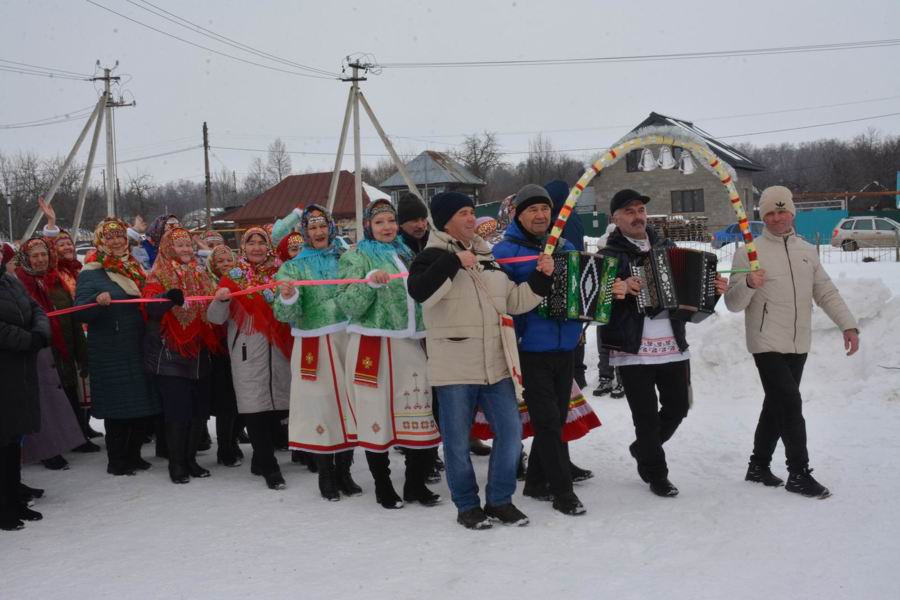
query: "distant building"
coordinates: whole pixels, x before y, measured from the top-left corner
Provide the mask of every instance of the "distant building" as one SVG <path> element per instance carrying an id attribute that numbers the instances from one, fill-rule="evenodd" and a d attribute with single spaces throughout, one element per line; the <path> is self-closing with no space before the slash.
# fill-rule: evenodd
<path id="1" fill-rule="evenodd" d="M 650 171 L 642 171 L 638 167 L 643 149 L 637 149 L 596 177 L 591 184 L 595 191 L 598 212 L 608 215 L 610 199 L 618 190 L 626 188 L 634 189 L 652 198 L 647 207 L 648 213 L 656 215 L 679 215 L 685 217 L 706 217 L 708 231 L 714 231 L 735 222 L 735 215 L 725 188 L 716 176 L 695 160 L 696 170 L 688 176 L 676 168 L 665 170 L 660 168 Z M 679 127 L 703 139 L 715 154 L 734 169 L 737 176 L 735 184 L 747 214 L 753 219 L 754 201 L 753 174 L 766 168 L 734 148 L 714 138 L 688 121 L 662 115 L 654 112 L 631 131 L 650 126 L 668 126 Z M 673 153 L 676 161 L 680 160 L 681 148 L 675 147 Z M 654 156 L 659 156 L 660 146 L 650 146 Z"/>
<path id="2" fill-rule="evenodd" d="M 479 190 L 485 186 L 486 182 L 472 174 L 467 168 L 444 153 L 427 149 L 404 166 L 414 184 L 418 189 L 422 198 L 428 201 L 437 193 L 448 191 L 457 191 L 472 196 L 477 204 L 479 200 Z M 407 184 L 398 171 L 380 184 L 380 188 L 390 193 L 395 203 L 403 192 L 408 190 Z"/>

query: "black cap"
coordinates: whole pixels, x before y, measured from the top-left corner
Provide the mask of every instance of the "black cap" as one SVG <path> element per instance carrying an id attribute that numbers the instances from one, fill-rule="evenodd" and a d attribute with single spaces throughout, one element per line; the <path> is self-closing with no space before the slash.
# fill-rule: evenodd
<path id="1" fill-rule="evenodd" d="M 623 207 L 635 200 L 639 200 L 645 204 L 649 202 L 650 198 L 641 194 L 635 190 L 629 189 L 624 189 L 617 192 L 613 197 L 610 204 L 610 214 Z"/>

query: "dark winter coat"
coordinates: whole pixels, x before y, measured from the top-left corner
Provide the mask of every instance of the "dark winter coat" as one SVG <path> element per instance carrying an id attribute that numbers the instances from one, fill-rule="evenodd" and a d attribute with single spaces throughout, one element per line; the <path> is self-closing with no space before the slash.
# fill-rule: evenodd
<path id="1" fill-rule="evenodd" d="M 0 443 L 4 444 L 21 435 L 38 431 L 40 424 L 39 394 L 36 362 L 38 349 L 47 345 L 50 338 L 50 326 L 48 318 L 36 301 L 30 297 L 22 283 L 12 275 L 0 271 L 0 381 L 4 387 L 0 397 Z M 43 340 L 37 339 L 31 333 L 39 333 Z"/>
<path id="2" fill-rule="evenodd" d="M 88 324 L 87 344 L 88 354 L 88 371 L 91 379 L 92 413 L 96 418 L 130 419 L 159 414 L 158 401 L 144 373 L 142 347 L 145 328 L 144 320 L 137 304 L 113 304 L 107 307 L 97 306 L 74 313 L 78 319 Z M 93 304 L 100 293 L 109 292 L 113 300 L 133 299 L 101 269 L 91 270 L 82 270 L 78 277 L 76 289 L 76 305 Z"/>
<path id="3" fill-rule="evenodd" d="M 645 315 L 639 313 L 635 296 L 628 294 L 625 299 L 614 301 L 610 322 L 601 328 L 602 347 L 635 354 L 640 350 Z M 618 277 L 624 280 L 631 276 L 630 266 L 635 260 L 644 255 L 639 248 L 627 240 L 618 228 L 609 235 L 604 254 L 619 257 Z M 685 334 L 685 321 L 670 319 L 675 339 L 680 351 L 684 352 L 688 347 Z M 671 247 L 675 245 L 671 240 L 660 239 L 653 229 L 647 228 L 649 241 L 653 247 Z"/>
<path id="4" fill-rule="evenodd" d="M 431 233 L 430 228 L 426 233 L 424 237 L 420 240 L 408 234 L 401 228 L 399 233 L 403 241 L 413 252 L 416 255 L 423 251 L 427 245 L 430 233 Z"/>
<path id="5" fill-rule="evenodd" d="M 519 349 L 526 352 L 561 352 L 573 350 L 578 343 L 582 330 L 582 322 L 575 320 L 565 320 L 547 319 L 538 314 L 538 309 L 533 309 L 527 313 L 514 317 Z M 492 248 L 496 259 L 521 256 L 537 256 L 543 252 L 543 244 L 537 239 L 522 232 L 517 221 L 513 220 L 505 231 L 504 238 Z M 526 282 L 535 270 L 535 262 L 528 261 L 501 265 L 515 283 Z M 560 239 L 555 252 L 567 252 L 574 251 L 575 247 L 565 239 Z"/>
<path id="6" fill-rule="evenodd" d="M 143 344 L 144 360 L 144 368 L 146 372 L 151 374 L 186 378 L 195 380 L 208 376 L 211 370 L 211 361 L 209 351 L 204 346 L 196 357 L 187 357 L 167 347 L 161 331 L 161 321 L 164 316 L 174 305 L 171 301 L 145 304 L 145 310 L 147 315 L 146 328 Z M 156 297 L 164 297 L 163 293 Z"/>
<path id="7" fill-rule="evenodd" d="M 68 354 L 67 358 L 63 358 L 54 347 L 53 352 L 55 362 L 63 387 L 71 389 L 78 385 L 79 373 L 86 371 L 87 347 L 81 322 L 72 314 L 55 317 L 59 323 Z M 74 303 L 68 291 L 61 285 L 55 285 L 47 292 L 54 308 L 58 310 L 71 307 Z"/>

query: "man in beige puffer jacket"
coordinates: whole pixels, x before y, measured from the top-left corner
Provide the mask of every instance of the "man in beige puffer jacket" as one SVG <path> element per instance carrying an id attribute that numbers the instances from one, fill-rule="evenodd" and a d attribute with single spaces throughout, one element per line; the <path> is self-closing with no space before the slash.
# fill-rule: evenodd
<path id="1" fill-rule="evenodd" d="M 549 293 L 552 282 L 553 260 L 549 255 L 540 256 L 530 280 L 519 284 L 514 283 L 495 261 L 489 245 L 475 233 L 474 201 L 458 191 L 435 194 L 430 206 L 434 227 L 424 251 L 417 255 L 411 266 L 407 285 L 410 296 L 422 305 L 427 334 L 428 380 L 438 390 L 440 422 L 448 487 L 458 511 L 457 521 L 468 529 L 490 528 L 491 519 L 510 525 L 525 526 L 529 519 L 512 504 L 516 485 L 516 471 L 521 445 L 521 424 L 515 391 L 505 357 L 498 313 L 521 314 L 530 311 Z M 469 455 L 469 432 L 476 407 L 481 407 L 495 435 L 489 471 L 485 506 L 482 510 L 475 475 Z"/>
<path id="2" fill-rule="evenodd" d="M 755 242 L 761 269 L 751 273 L 739 272 L 750 267 L 746 249 L 741 249 L 735 254 L 732 273 L 725 299 L 726 307 L 733 312 L 744 311 L 746 341 L 749 352 L 753 355 L 765 393 L 746 480 L 776 487 L 785 483 L 771 472 L 770 463 L 779 437 L 784 445 L 789 476 L 786 489 L 809 497 L 826 498 L 831 492 L 812 478 L 807 449 L 805 421 L 802 414 L 802 400 L 799 387 L 811 340 L 812 302 L 816 303 L 842 331 L 848 356 L 858 350 L 858 326 L 835 286 L 821 265 L 815 247 L 799 238 L 793 228 L 795 209 L 790 190 L 782 186 L 772 186 L 763 191 L 758 209 L 766 227 Z"/>

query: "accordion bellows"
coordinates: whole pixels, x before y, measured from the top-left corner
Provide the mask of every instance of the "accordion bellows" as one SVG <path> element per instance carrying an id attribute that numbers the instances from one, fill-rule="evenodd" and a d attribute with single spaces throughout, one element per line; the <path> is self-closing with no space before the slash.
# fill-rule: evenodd
<path id="1" fill-rule="evenodd" d="M 602 323 L 608 323 L 612 307 L 612 288 L 618 268 L 618 258 L 582 252 L 562 252 L 553 255 L 554 263 L 553 280 L 550 293 L 538 307 L 539 314 L 546 318 L 560 320 L 568 319 Z"/>
<path id="2" fill-rule="evenodd" d="M 715 254 L 697 250 L 673 247 L 674 248 L 654 248 L 639 262 L 631 265 L 632 275 L 642 278 L 643 284 L 637 298 L 638 311 L 653 318 L 668 310 L 668 318 L 693 322 L 700 322 L 714 312 L 718 298 L 715 289 L 717 258 Z"/>

